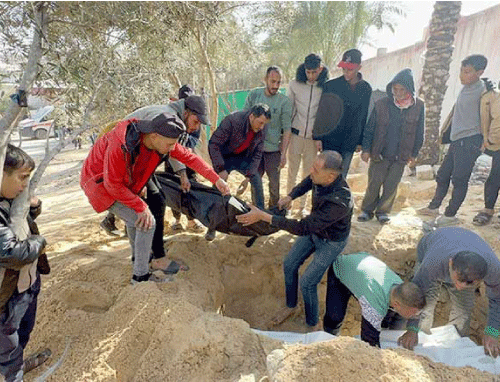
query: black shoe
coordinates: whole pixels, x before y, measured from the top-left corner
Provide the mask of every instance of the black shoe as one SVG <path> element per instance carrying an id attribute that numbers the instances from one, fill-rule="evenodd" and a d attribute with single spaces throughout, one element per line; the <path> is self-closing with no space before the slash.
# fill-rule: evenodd
<path id="1" fill-rule="evenodd" d="M 205 240 L 209 241 L 213 241 L 214 240 L 216 235 L 216 231 L 214 230 L 208 229 L 207 233 L 205 235 Z"/>
<path id="2" fill-rule="evenodd" d="M 371 220 L 374 216 L 374 214 L 370 212 L 368 212 L 362 211 L 360 215 L 358 215 L 357 220 L 361 222 L 365 222 Z"/>
<path id="3" fill-rule="evenodd" d="M 120 234 L 120 232 L 116 226 L 114 222 L 112 222 L 106 217 L 101 221 L 100 226 L 105 230 L 108 235 L 115 236 L 119 236 Z"/>
<path id="4" fill-rule="evenodd" d="M 386 214 L 380 214 L 376 216 L 379 223 L 384 224 L 388 223 L 390 220 L 389 216 Z"/>

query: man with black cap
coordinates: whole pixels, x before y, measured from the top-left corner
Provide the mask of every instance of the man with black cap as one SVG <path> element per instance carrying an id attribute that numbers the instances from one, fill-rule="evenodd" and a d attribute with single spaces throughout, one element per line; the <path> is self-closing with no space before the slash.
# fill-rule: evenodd
<path id="1" fill-rule="evenodd" d="M 302 162 L 302 178 L 306 177 L 310 168 L 316 157 L 318 151 L 321 151 L 321 141 L 317 141 L 313 140 L 313 126 L 315 121 L 319 103 L 325 82 L 328 80 L 328 68 L 323 64 L 320 56 L 316 54 L 312 53 L 307 56 L 302 64 L 297 69 L 296 78 L 290 82 L 287 94 L 291 101 L 292 105 L 292 124 L 290 141 L 288 151 L 288 169 L 287 192 L 289 193 L 296 184 L 298 171 Z M 302 217 L 308 214 L 306 208 L 307 197 L 301 197 L 299 205 L 299 213 Z"/>
<path id="2" fill-rule="evenodd" d="M 179 100 L 165 105 L 154 105 L 141 108 L 126 116 L 125 119 L 136 118 L 139 120 L 151 120 L 160 113 L 168 113 L 175 114 L 181 119 L 185 126 L 187 134 L 183 134 L 179 139 L 179 144 L 193 151 L 199 141 L 200 133 L 200 128 L 202 124 L 208 124 L 207 110 L 205 100 L 200 96 L 191 94 Z M 146 201 L 156 221 L 156 230 L 153 238 L 152 251 L 152 257 L 155 259 L 163 259 L 162 262 L 166 262 L 163 238 L 165 213 L 166 209 L 165 198 L 156 179 L 153 175 L 147 185 L 147 194 Z M 191 186 L 190 177 L 192 178 L 194 172 L 176 159 L 169 157 L 165 159 L 165 171 L 180 176 L 181 187 L 185 192 L 189 192 Z M 178 264 L 172 259 L 169 264 L 165 264 L 164 269 L 169 269 L 169 272 L 175 273 L 179 270 L 188 270 L 187 266 Z M 188 223 L 188 227 L 199 233 L 204 230 L 203 226 L 193 218 L 189 218 Z M 187 84 L 179 89 L 179 95 L 183 96 L 193 91 Z M 177 227 L 181 226 L 179 221 L 181 213 L 173 212 L 177 225 L 172 225 L 173 231 Z"/>
<path id="3" fill-rule="evenodd" d="M 346 178 L 354 152 L 361 150 L 362 140 L 367 118 L 369 105 L 372 89 L 368 82 L 364 81 L 360 72 L 361 66 L 361 52 L 355 48 L 344 52 L 342 59 L 337 66 L 343 69 L 343 75 L 327 82 L 324 87 L 324 93 L 333 93 L 339 96 L 343 103 L 343 114 L 341 119 L 336 128 L 328 134 L 321 137 L 322 147 L 325 150 L 334 150 L 340 153 L 343 158 L 343 164 L 342 175 Z"/>
<path id="4" fill-rule="evenodd" d="M 312 208 L 311 213 L 300 221 L 270 214 L 251 205 L 251 212 L 237 216 L 237 221 L 245 226 L 260 221 L 268 222 L 272 226 L 282 229 L 299 236 L 284 261 L 284 275 L 286 291 L 286 306 L 277 313 L 271 324 L 276 325 L 281 323 L 294 313 L 298 300 L 298 290 L 299 284 L 303 295 L 306 321 L 311 330 L 319 330 L 319 320 L 317 287 L 327 269 L 336 259 L 346 245 L 350 231 L 353 206 L 353 202 L 350 190 L 346 182 L 340 174 L 342 167 L 342 158 L 339 153 L 332 151 L 324 151 L 318 154 L 310 170 L 310 174 L 285 197 L 279 200 L 278 204 L 280 208 L 291 208 L 291 201 L 312 190 Z M 299 268 L 314 252 L 314 257 L 302 275 L 299 282 Z"/>
<path id="5" fill-rule="evenodd" d="M 178 143 L 179 137 L 186 133 L 184 123 L 176 114 L 161 113 L 150 121 L 132 118 L 117 123 L 115 127 L 96 142 L 85 161 L 82 169 L 80 183 L 92 206 L 98 213 L 109 210 L 125 221 L 134 259 L 132 283 L 147 281 L 163 281 L 152 274 L 149 269 L 151 245 L 155 229 L 155 219 L 147 205 L 139 196 L 153 173 L 165 155 L 169 155 L 190 167 L 212 182 L 224 194 L 230 194 L 229 186 L 202 159 Z M 164 269 L 160 259 L 151 261 L 151 269 Z"/>
<path id="6" fill-rule="evenodd" d="M 136 110 L 124 118 L 125 120 L 133 118 L 140 120 L 151 120 L 162 113 L 176 114 L 185 126 L 186 134 L 182 135 L 179 143 L 184 146 L 193 149 L 196 145 L 200 136 L 200 128 L 201 124 L 208 124 L 208 119 L 206 109 L 206 103 L 202 97 L 189 94 L 192 90 L 189 85 L 185 85 L 179 89 L 179 95 L 185 95 L 185 98 L 165 105 L 152 105 L 143 107 Z M 157 232 L 153 243 L 153 253 L 154 257 L 163 257 L 163 231 L 164 225 L 165 205 L 161 193 L 157 189 L 148 193 L 148 203 L 157 222 Z M 186 167 L 181 163 L 172 158 L 168 158 L 168 164 L 176 174 L 180 175 L 181 185 L 186 192 L 189 191 L 190 183 Z M 101 227 L 109 234 L 115 236 L 119 234 L 115 224 L 115 218 L 113 214 L 109 213 L 100 223 Z M 147 191 L 152 191 L 149 187 Z"/>

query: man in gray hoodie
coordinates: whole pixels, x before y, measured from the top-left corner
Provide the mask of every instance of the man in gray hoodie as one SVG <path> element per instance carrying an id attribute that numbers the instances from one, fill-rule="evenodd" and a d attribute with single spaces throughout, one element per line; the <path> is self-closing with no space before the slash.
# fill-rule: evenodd
<path id="1" fill-rule="evenodd" d="M 412 70 L 407 68 L 399 72 L 387 86 L 387 96 L 377 101 L 364 132 L 362 146 L 363 152 L 361 156 L 362 160 L 366 162 L 370 161 L 368 173 L 368 184 L 361 208 L 362 212 L 358 217 L 358 221 L 368 221 L 376 215 L 378 221 L 383 224 L 390 220 L 388 214 L 391 210 L 396 196 L 398 186 L 401 180 L 405 165 L 414 163 L 424 139 L 424 130 L 425 110 L 423 101 L 415 96 L 415 90 Z"/>

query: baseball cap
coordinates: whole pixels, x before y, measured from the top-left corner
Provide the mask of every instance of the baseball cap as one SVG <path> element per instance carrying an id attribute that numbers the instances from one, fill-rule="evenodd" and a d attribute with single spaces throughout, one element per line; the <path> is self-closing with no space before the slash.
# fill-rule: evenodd
<path id="1" fill-rule="evenodd" d="M 362 55 L 360 51 L 356 49 L 352 49 L 345 52 L 344 53 L 341 61 L 339 62 L 338 67 L 344 68 L 347 69 L 354 69 L 358 68 L 361 63 L 361 57 Z"/>
<path id="2" fill-rule="evenodd" d="M 143 133 L 156 133 L 165 137 L 170 138 L 178 138 L 181 134 L 185 133 L 185 126 L 181 119 L 175 114 L 171 113 L 163 113 L 158 115 L 151 121 L 145 120 L 141 120 L 137 122 L 137 130 Z"/>
<path id="3" fill-rule="evenodd" d="M 191 111 L 199 118 L 201 123 L 208 126 L 209 123 L 207 115 L 207 109 L 206 104 L 202 96 L 190 95 L 185 100 L 185 107 Z"/>
<path id="4" fill-rule="evenodd" d="M 188 97 L 189 96 L 194 94 L 194 89 L 188 84 L 186 84 L 179 88 L 178 93 L 178 98 L 180 99 L 184 99 Z"/>

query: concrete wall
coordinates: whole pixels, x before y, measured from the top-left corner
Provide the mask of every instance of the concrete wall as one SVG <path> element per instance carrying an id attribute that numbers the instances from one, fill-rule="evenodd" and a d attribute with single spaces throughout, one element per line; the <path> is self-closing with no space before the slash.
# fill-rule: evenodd
<path id="1" fill-rule="evenodd" d="M 500 81 L 500 4 L 475 14 L 460 19 L 455 39 L 455 46 L 450 67 L 450 77 L 447 83 L 448 88 L 443 103 L 443 107 L 441 115 L 441 122 L 445 118 L 453 105 L 462 87 L 459 80 L 459 74 L 462 59 L 471 54 L 484 54 L 488 59 L 488 65 L 485 71 L 484 77 L 489 77 L 497 83 Z M 397 72 L 407 67 L 413 70 L 416 81 L 416 90 L 420 87 L 422 70 L 424 62 L 425 44 L 428 35 L 426 30 L 423 41 L 399 50 L 381 55 L 363 62 L 363 67 L 361 71 L 365 79 L 372 85 L 373 89 L 385 90 L 387 84 Z M 339 76 L 341 72 L 336 70 L 331 77 Z M 411 20 L 407 20 L 408 25 L 411 25 Z"/>

